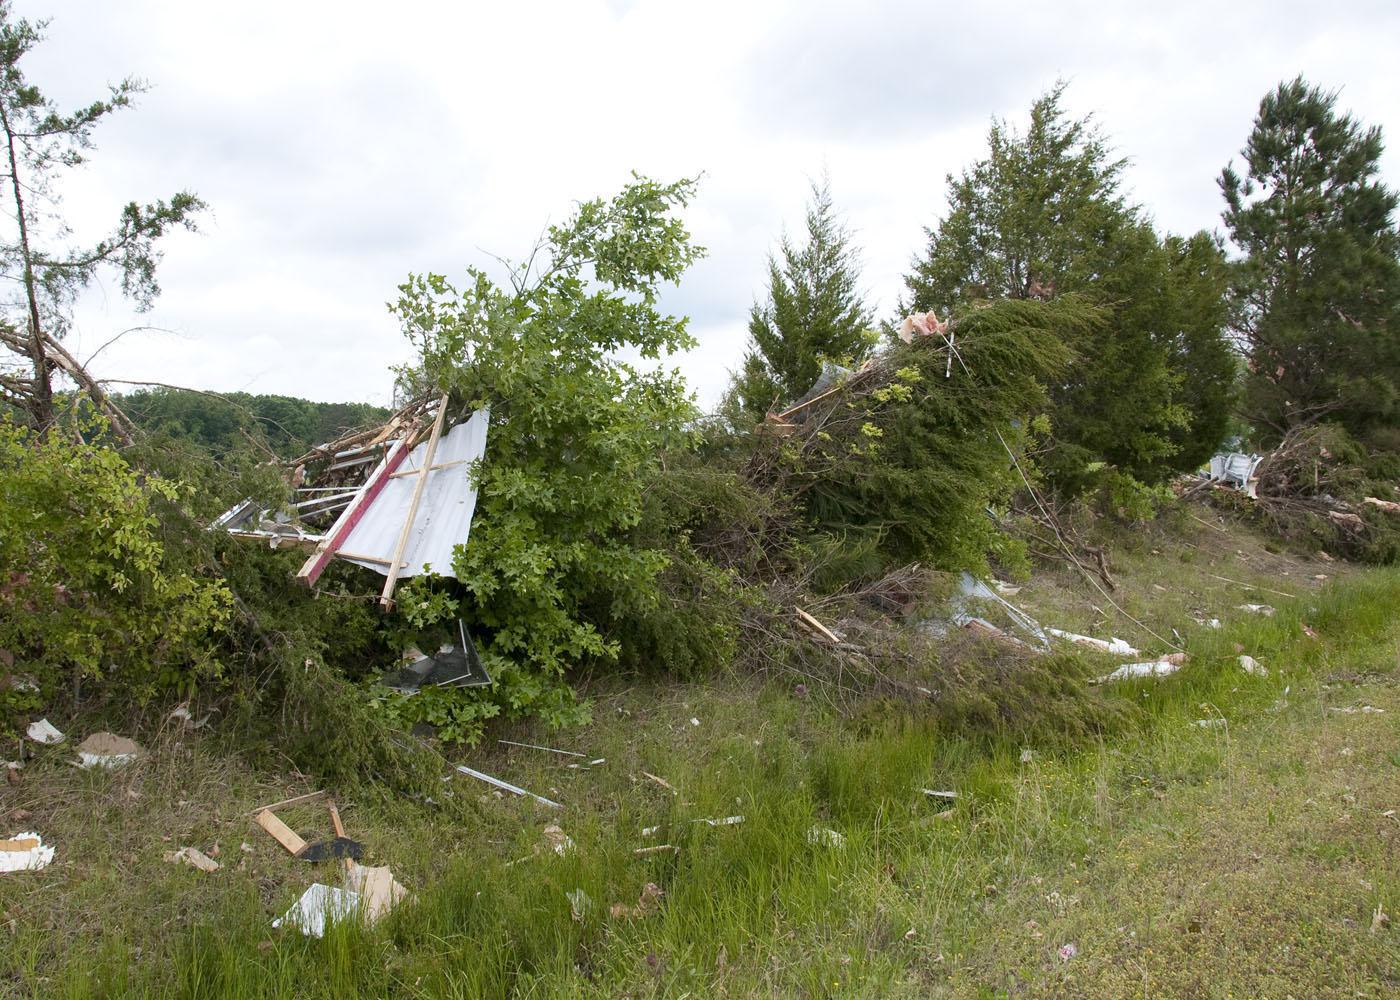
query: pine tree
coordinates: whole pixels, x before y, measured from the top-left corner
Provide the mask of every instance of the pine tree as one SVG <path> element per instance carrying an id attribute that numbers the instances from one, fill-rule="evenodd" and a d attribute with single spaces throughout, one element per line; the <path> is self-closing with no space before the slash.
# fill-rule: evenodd
<path id="1" fill-rule="evenodd" d="M 1119 191 L 1125 161 L 1113 156 L 1107 140 L 1089 118 L 1071 119 L 1062 106 L 1063 82 L 1035 102 L 1024 135 L 1003 120 L 992 123 L 987 156 L 957 177 L 949 176 L 949 212 L 936 228 L 928 230 L 929 247 L 906 280 L 914 309 L 966 313 L 985 301 L 1077 295 L 1108 309 L 1108 322 L 1083 328 L 1072 348 L 1078 359 L 1051 393 L 1054 447 L 1042 460 L 1055 490 L 1073 496 L 1099 483 L 1101 471 L 1120 471 L 1149 484 L 1197 464 L 1218 444 L 1228 419 L 1234 369 L 1224 337 L 1223 258 L 1208 234 L 1163 239 Z"/>
<path id="2" fill-rule="evenodd" d="M 1245 175 L 1227 165 L 1219 181 L 1226 203 L 1224 221 L 1232 241 L 1244 255 L 1236 268 L 1232 290 L 1240 312 L 1239 331 L 1251 364 L 1244 395 L 1246 415 L 1265 442 L 1279 439 L 1289 428 L 1326 418 L 1337 420 L 1358 436 L 1393 423 L 1400 410 L 1400 266 L 1397 262 L 1400 240 L 1393 217 L 1398 197 L 1377 179 L 1383 145 L 1381 131 L 1336 112 L 1336 93 L 1326 92 L 1298 77 L 1264 96 L 1243 154 Z"/>
<path id="3" fill-rule="evenodd" d="M 752 307 L 749 325 L 751 344 L 742 371 L 736 376 L 734 392 L 749 416 L 760 416 L 776 404 L 797 400 L 819 380 L 824 360 L 845 365 L 862 360 L 871 348 L 873 318 L 863 301 L 859 286 L 859 253 L 848 228 L 840 221 L 833 204 L 828 179 L 813 183 L 806 219 L 807 239 L 800 247 L 783 237 L 779 255 L 769 257 L 768 301 Z"/>

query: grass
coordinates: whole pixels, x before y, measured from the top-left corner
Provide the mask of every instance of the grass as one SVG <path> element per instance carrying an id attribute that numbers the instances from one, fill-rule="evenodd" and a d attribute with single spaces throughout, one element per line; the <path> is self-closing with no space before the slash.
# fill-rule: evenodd
<path id="1" fill-rule="evenodd" d="M 335 867 L 294 861 L 248 820 L 251 807 L 308 789 L 305 778 L 254 773 L 195 737 L 165 733 L 142 763 L 110 775 L 69 769 L 60 750 L 26 769 L 23 785 L 0 792 L 0 817 L 19 807 L 60 853 L 45 872 L 1 877 L 0 997 L 1030 997 L 1034 996 L 1381 997 L 1400 993 L 1400 934 L 1373 915 L 1400 913 L 1400 823 L 1385 810 L 1400 808 L 1396 607 L 1400 572 L 1346 570 L 1272 552 L 1248 533 L 1196 525 L 1125 539 L 1116 549 L 1117 602 L 1157 632 L 1180 628 L 1192 659 L 1174 678 L 1118 685 L 1101 695 L 1131 709 L 1121 727 L 1069 742 L 1032 728 L 966 730 L 927 710 L 879 701 L 846 715 L 782 682 L 732 676 L 702 683 L 616 682 L 595 689 L 595 722 L 563 736 L 520 727 L 505 738 L 578 749 L 607 762 L 589 770 L 568 770 L 571 758 L 495 744 L 465 760 L 567 805 L 560 813 L 455 777 L 435 802 L 342 802 L 348 829 L 417 896 L 376 929 L 339 925 L 321 941 L 269 927 L 311 881 L 337 882 Z M 1075 577 L 1047 571 L 1015 598 L 1044 621 L 1161 649 Z M 218 843 L 225 868 L 211 876 L 163 862 L 163 851 Z M 308 805 L 282 815 L 309 840 L 330 836 L 325 811 Z M 652 916 L 610 917 L 612 903 L 635 904 L 647 882 L 666 892 Z M 558 822 L 576 844 L 565 857 L 537 850 L 544 825 Z M 1271 669 L 1268 678 L 1246 677 L 1235 660 L 1244 650 Z M 1070 666 L 1092 674 L 1119 661 L 1086 654 Z M 1236 610 L 1245 601 L 1276 605 L 1269 619 Z M 1225 620 L 1219 632 L 1189 624 L 1192 613 Z M 958 791 L 953 805 L 924 796 L 923 787 Z M 844 847 L 808 838 L 812 830 L 837 830 Z M 743 814 L 741 825 L 711 827 L 697 820 Z M 576 920 L 567 894 L 581 889 L 589 903 Z M 680 850 L 637 857 L 634 849 L 659 843 Z M 1293 601 L 1256 588 L 1297 592 Z"/>

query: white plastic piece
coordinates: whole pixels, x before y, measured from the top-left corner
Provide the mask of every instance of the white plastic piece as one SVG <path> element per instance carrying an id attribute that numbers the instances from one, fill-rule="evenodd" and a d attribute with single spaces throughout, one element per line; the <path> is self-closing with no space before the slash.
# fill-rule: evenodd
<path id="1" fill-rule="evenodd" d="M 1267 677 L 1269 673 L 1268 669 L 1262 664 L 1251 656 L 1247 655 L 1239 655 L 1239 663 L 1242 669 L 1250 676 Z"/>
<path id="2" fill-rule="evenodd" d="M 1095 683 L 1105 683 L 1134 678 L 1170 676 L 1180 669 L 1180 664 L 1163 660 L 1124 664 L 1105 676 L 1096 679 Z"/>
<path id="3" fill-rule="evenodd" d="M 1116 637 L 1106 640 L 1048 627 L 1044 630 L 1048 635 L 1116 655 L 1133 656 L 1140 655 L 1140 651 L 1123 640 Z"/>
<path id="4" fill-rule="evenodd" d="M 35 742 L 48 745 L 62 743 L 66 736 L 45 718 L 29 725 L 26 731 L 27 738 Z"/>
<path id="5" fill-rule="evenodd" d="M 297 902 L 281 917 L 274 920 L 272 926 L 278 929 L 285 924 L 300 929 L 305 935 L 317 938 L 323 938 L 328 920 L 331 924 L 354 915 L 358 909 L 360 896 L 355 892 L 314 882 L 303 894 Z"/>
<path id="6" fill-rule="evenodd" d="M 814 826 L 807 831 L 806 837 L 808 844 L 836 848 L 844 848 L 847 839 L 840 833 L 832 829 Z"/>

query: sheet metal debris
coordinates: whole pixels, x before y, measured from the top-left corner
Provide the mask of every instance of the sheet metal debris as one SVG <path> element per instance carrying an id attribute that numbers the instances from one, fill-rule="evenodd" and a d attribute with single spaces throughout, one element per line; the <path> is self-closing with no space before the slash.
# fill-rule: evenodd
<path id="1" fill-rule="evenodd" d="M 459 642 L 443 644 L 436 654 L 429 656 L 414 648 L 406 653 L 403 665 L 381 677 L 380 682 L 385 687 L 406 695 L 416 695 L 423 687 L 470 687 L 491 685 L 492 681 L 482 662 L 476 647 L 465 630 L 464 622 L 458 619 Z"/>
<path id="2" fill-rule="evenodd" d="M 454 771 L 470 776 L 487 783 L 497 788 L 519 796 L 527 797 L 553 808 L 562 808 L 561 804 L 540 796 L 507 782 L 463 765 L 456 765 Z"/>

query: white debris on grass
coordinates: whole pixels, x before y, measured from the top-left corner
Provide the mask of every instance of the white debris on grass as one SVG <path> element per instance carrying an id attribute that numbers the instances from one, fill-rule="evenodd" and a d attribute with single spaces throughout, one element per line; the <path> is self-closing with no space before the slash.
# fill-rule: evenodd
<path id="1" fill-rule="evenodd" d="M 836 848 L 844 848 L 847 839 L 840 833 L 832 829 L 813 826 L 807 832 L 806 837 L 808 844 Z"/>
<path id="2" fill-rule="evenodd" d="M 28 725 L 26 732 L 27 738 L 40 744 L 51 745 L 62 743 L 66 736 L 45 718 Z"/>
<path id="3" fill-rule="evenodd" d="M 737 825 L 744 822 L 744 815 L 733 815 L 721 818 L 698 818 L 693 822 L 702 823 L 714 827 Z"/>
<path id="4" fill-rule="evenodd" d="M 1268 605 L 1247 603 L 1238 606 L 1238 609 L 1267 617 L 1271 617 L 1276 613 L 1276 609 Z"/>
<path id="5" fill-rule="evenodd" d="M 1132 678 L 1155 677 L 1162 677 L 1172 675 L 1180 669 L 1181 664 L 1167 660 L 1156 660 L 1124 664 L 1108 674 L 1095 679 L 1094 683 L 1101 684 Z"/>
<path id="6" fill-rule="evenodd" d="M 171 863 L 183 863 L 206 873 L 211 873 L 219 870 L 221 866 L 206 854 L 191 846 L 185 846 L 177 851 L 165 852 L 164 861 Z"/>
<path id="7" fill-rule="evenodd" d="M 98 766 L 108 769 L 114 769 L 129 763 L 141 752 L 141 748 L 134 741 L 105 731 L 92 734 L 79 745 L 79 766 L 86 768 Z"/>
<path id="8" fill-rule="evenodd" d="M 955 800 L 959 794 L 955 791 L 924 788 L 920 790 L 927 796 L 931 798 L 950 800 Z"/>
<path id="9" fill-rule="evenodd" d="M 1116 655 L 1133 656 L 1140 655 L 1140 651 L 1121 639 L 1116 637 L 1106 640 L 1048 627 L 1044 630 L 1048 635 L 1065 640 L 1078 645 L 1083 645 Z"/>
<path id="10" fill-rule="evenodd" d="M 1243 654 L 1238 657 L 1241 668 L 1250 676 L 1267 677 L 1269 673 L 1268 669 L 1262 664 L 1251 656 Z"/>
<path id="11" fill-rule="evenodd" d="M 592 906 L 592 901 L 581 888 L 577 888 L 565 894 L 569 902 L 572 918 L 575 922 L 582 923 Z"/>
<path id="12" fill-rule="evenodd" d="M 272 926 L 276 929 L 286 925 L 298 928 L 305 935 L 317 938 L 323 937 L 328 923 L 334 924 L 348 917 L 353 917 L 359 906 L 360 896 L 355 892 L 314 882 L 303 894 L 297 902 L 281 917 L 274 920 Z"/>
<path id="13" fill-rule="evenodd" d="M 1205 728 L 1223 727 L 1227 724 L 1226 720 L 1222 718 L 1198 719 L 1193 724 L 1198 727 Z"/>
<path id="14" fill-rule="evenodd" d="M 34 832 L 21 832 L 6 840 L 0 842 L 0 873 L 41 870 L 53 861 L 55 853 L 55 847 L 43 845 L 41 836 Z"/>

